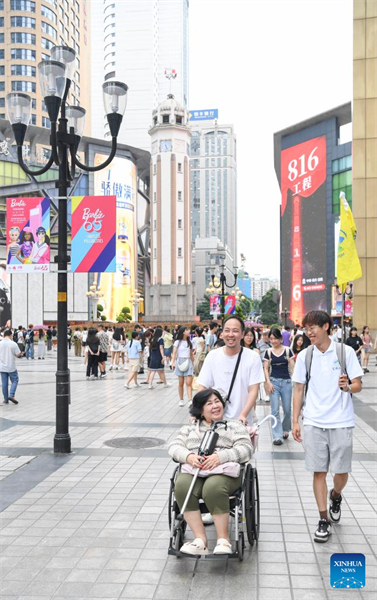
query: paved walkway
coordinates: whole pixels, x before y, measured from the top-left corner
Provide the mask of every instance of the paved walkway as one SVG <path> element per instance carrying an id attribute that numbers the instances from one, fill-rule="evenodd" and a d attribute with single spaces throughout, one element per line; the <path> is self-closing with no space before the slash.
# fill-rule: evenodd
<path id="1" fill-rule="evenodd" d="M 174 386 L 167 390 L 158 384 L 151 392 L 144 386 L 134 390 L 124 390 L 124 372 L 113 372 L 103 381 L 86 381 L 81 359 L 71 358 L 72 401 L 70 416 L 73 453 L 66 457 L 51 453 L 55 418 L 55 354 L 44 361 L 20 361 L 19 406 L 0 406 L 0 441 L 1 575 L 0 598 L 12 600 L 125 598 L 132 599 L 174 600 L 227 599 L 269 600 L 376 599 L 377 565 L 375 553 L 377 535 L 376 504 L 376 406 L 377 375 L 375 366 L 364 379 L 364 391 L 355 399 L 356 421 L 353 472 L 346 490 L 342 521 L 326 545 L 312 543 L 318 516 L 312 492 L 311 475 L 304 470 L 302 447 L 291 439 L 281 447 L 272 447 L 269 426 L 262 428 L 258 452 L 253 460 L 258 469 L 261 492 L 261 531 L 259 544 L 245 550 L 244 562 L 230 561 L 179 560 L 168 556 L 167 495 L 173 467 L 165 448 L 180 426 L 187 421 L 187 407 L 179 409 L 175 377 L 167 374 Z M 329 582 L 330 556 L 336 552 L 361 552 L 366 555 L 367 577 L 365 590 L 332 590 Z M 161 440 L 161 446 L 146 449 L 112 449 L 105 444 L 114 438 L 151 437 Z M 261 417 L 269 413 L 269 404 L 257 406 L 257 414 Z M 214 542 L 214 529 L 210 527 L 209 538 Z"/>

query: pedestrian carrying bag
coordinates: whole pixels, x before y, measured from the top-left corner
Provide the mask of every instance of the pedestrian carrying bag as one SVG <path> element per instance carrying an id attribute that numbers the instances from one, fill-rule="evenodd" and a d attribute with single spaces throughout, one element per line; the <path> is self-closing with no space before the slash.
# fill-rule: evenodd
<path id="1" fill-rule="evenodd" d="M 225 402 L 231 403 L 230 400 L 231 393 L 233 389 L 234 383 L 236 378 L 240 363 L 243 350 L 242 346 L 241 349 L 238 355 L 238 356 L 235 368 L 233 374 L 228 394 L 223 394 L 222 392 L 223 399 L 224 397 Z"/>
<path id="2" fill-rule="evenodd" d="M 187 358 L 180 363 L 178 363 L 178 368 L 182 373 L 186 372 L 189 368 L 190 364 L 190 360 L 191 359 Z"/>
<path id="3" fill-rule="evenodd" d="M 290 353 L 290 349 L 287 347 L 285 347 L 285 357 L 287 361 L 289 374 L 292 378 L 293 370 L 290 365 L 290 358 L 291 360 Z M 269 374 L 271 374 L 272 369 L 272 365 L 271 361 L 272 359 L 271 355 L 272 351 L 272 348 L 268 348 L 267 351 L 269 362 Z"/>
<path id="4" fill-rule="evenodd" d="M 304 395 L 306 397 L 311 376 L 311 365 L 312 367 L 313 354 L 315 346 L 312 345 L 307 348 L 305 358 L 306 375 L 306 379 Z M 341 344 L 335 342 L 335 345 L 337 357 L 342 370 L 344 369 L 345 374 L 348 375 L 346 367 L 346 357 L 345 352 L 343 357 L 344 363 L 342 367 L 341 348 Z M 349 384 L 351 381 L 348 376 Z"/>

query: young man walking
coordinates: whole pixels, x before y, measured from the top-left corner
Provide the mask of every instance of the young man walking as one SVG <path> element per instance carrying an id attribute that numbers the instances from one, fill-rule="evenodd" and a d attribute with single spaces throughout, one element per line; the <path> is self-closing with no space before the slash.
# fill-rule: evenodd
<path id="1" fill-rule="evenodd" d="M 340 346 L 329 337 L 332 320 L 329 314 L 323 311 L 311 311 L 304 317 L 303 324 L 311 342 L 310 346 L 298 354 L 295 368 L 292 380 L 295 384 L 293 402 L 293 437 L 298 442 L 304 441 L 306 469 L 313 472 L 313 488 L 320 518 L 314 537 L 315 542 L 326 542 L 331 534 L 331 522 L 339 523 L 341 515 L 342 492 L 347 482 L 352 465 L 352 446 L 353 428 L 355 427 L 352 394 L 362 390 L 361 379 L 363 373 L 353 349 L 344 345 L 344 361 L 346 374 L 342 374 L 340 362 Z M 327 507 L 327 491 L 326 476 L 330 469 L 333 476 L 333 486 L 329 494 L 329 511 Z M 305 388 L 306 392 L 304 414 L 303 436 L 302 438 L 299 417 L 303 403 Z"/>
<path id="2" fill-rule="evenodd" d="M 15 358 L 22 356 L 18 345 L 11 339 L 12 335 L 12 331 L 8 329 L 4 331 L 4 338 L 0 343 L 0 369 L 2 384 L 2 390 L 4 398 L 3 404 L 9 404 L 9 400 L 14 404 L 18 404 L 15 395 L 19 379 L 16 364 Z M 10 392 L 9 394 L 8 381 L 10 378 L 11 384 Z"/>

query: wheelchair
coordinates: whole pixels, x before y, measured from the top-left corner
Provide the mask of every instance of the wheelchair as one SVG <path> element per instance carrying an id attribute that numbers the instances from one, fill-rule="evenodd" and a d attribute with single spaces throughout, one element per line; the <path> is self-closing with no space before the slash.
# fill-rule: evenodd
<path id="1" fill-rule="evenodd" d="M 232 534 L 230 538 L 233 551 L 230 555 L 209 554 L 199 557 L 206 559 L 220 559 L 227 558 L 243 560 L 245 547 L 245 536 L 251 547 L 259 539 L 260 525 L 260 505 L 258 476 L 257 469 L 249 463 L 241 465 L 242 483 L 239 489 L 229 498 L 230 510 L 230 526 Z M 174 493 L 176 480 L 181 468 L 181 464 L 175 468 L 170 481 L 168 508 L 168 517 L 170 536 L 168 555 L 173 555 L 179 558 L 199 558 L 179 551 L 183 544 L 187 526 L 186 521 L 177 519 L 180 512 Z M 210 513 L 203 500 L 200 500 L 200 510 L 202 514 Z"/>

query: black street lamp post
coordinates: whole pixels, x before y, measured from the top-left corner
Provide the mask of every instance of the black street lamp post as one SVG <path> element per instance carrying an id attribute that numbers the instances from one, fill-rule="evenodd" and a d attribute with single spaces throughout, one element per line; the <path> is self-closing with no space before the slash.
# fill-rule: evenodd
<path id="1" fill-rule="evenodd" d="M 55 259 L 58 266 L 57 321 L 59 329 L 57 355 L 56 390 L 56 432 L 54 438 L 54 453 L 71 453 L 71 442 L 69 427 L 70 374 L 68 367 L 67 322 L 67 269 L 70 258 L 67 253 L 67 200 L 68 190 L 75 175 L 75 166 L 87 172 L 99 171 L 109 165 L 116 154 L 117 146 L 117 137 L 126 107 L 128 86 L 115 80 L 103 83 L 103 96 L 105 109 L 112 138 L 112 146 L 110 155 L 104 163 L 95 167 L 86 166 L 77 159 L 76 155 L 84 128 L 86 110 L 79 106 L 67 106 L 66 102 L 72 79 L 74 75 L 76 52 L 67 46 L 57 46 L 51 49 L 51 60 L 40 61 L 38 68 L 40 83 L 44 100 L 51 124 L 50 142 L 51 148 L 51 156 L 46 166 L 37 171 L 29 169 L 24 163 L 22 149 L 31 113 L 31 98 L 25 93 L 12 93 L 7 95 L 7 108 L 17 147 L 18 162 L 26 173 L 35 177 L 48 171 L 54 163 L 58 166 L 58 179 L 55 184 L 59 191 L 58 226 L 58 253 Z"/>
<path id="2" fill-rule="evenodd" d="M 286 307 L 282 313 L 281 314 L 283 318 L 284 316 L 284 327 L 288 326 L 287 325 L 287 319 L 290 315 L 290 312 Z"/>
<path id="3" fill-rule="evenodd" d="M 220 267 L 220 272 L 219 283 L 215 285 L 215 276 L 213 273 L 211 277 L 212 281 L 212 287 L 215 289 L 221 289 L 220 295 L 221 317 L 222 324 L 225 316 L 225 295 L 226 288 L 232 289 L 236 284 L 238 271 L 237 267 L 233 267 L 235 271 L 233 275 L 234 279 L 234 283 L 230 285 L 227 281 L 226 276 L 224 272 L 225 267 L 223 263 Z"/>

